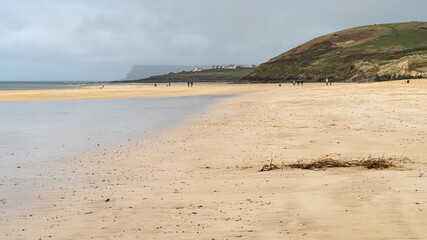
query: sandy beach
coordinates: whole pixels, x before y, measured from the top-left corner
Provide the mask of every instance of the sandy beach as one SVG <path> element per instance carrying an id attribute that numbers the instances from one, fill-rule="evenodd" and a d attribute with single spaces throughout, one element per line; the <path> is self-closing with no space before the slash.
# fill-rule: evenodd
<path id="1" fill-rule="evenodd" d="M 180 125 L 156 133 L 152 138 L 115 149 L 100 149 L 69 160 L 69 164 L 63 169 L 52 168 L 49 174 L 40 177 L 54 184 L 49 187 L 38 185 L 26 195 L 32 200 L 22 206 L 14 206 L 12 201 L 0 202 L 3 216 L 0 220 L 1 239 L 418 239 L 427 239 L 425 223 L 427 216 L 427 161 L 426 157 L 427 79 L 417 79 L 407 84 L 403 81 L 368 83 L 334 83 L 331 87 L 321 83 L 309 83 L 299 87 L 288 84 L 244 85 L 197 85 L 192 90 L 184 86 L 110 86 L 60 90 L 6 91 L 0 95 L 0 101 L 150 97 L 246 93 L 212 106 L 196 117 Z M 283 169 L 259 173 L 262 166 L 270 162 L 278 164 L 318 158 L 327 154 L 335 154 L 344 159 L 353 159 L 371 156 L 404 157 L 410 160 L 403 169 L 371 170 L 358 167 L 320 170 Z"/>
<path id="2" fill-rule="evenodd" d="M 87 86 L 76 89 L 22 90 L 9 90 L 0 92 L 0 102 L 25 101 L 37 101 L 60 100 L 102 99 L 119 98 L 163 97 L 195 96 L 200 95 L 226 95 L 244 93 L 248 93 L 268 89 L 273 85 L 271 84 L 253 86 L 256 85 L 232 84 L 196 84 L 194 86 L 189 88 L 186 84 L 173 84 L 170 86 L 166 86 L 166 84 L 159 84 L 156 88 L 152 85 L 115 85 L 93 86 Z"/>

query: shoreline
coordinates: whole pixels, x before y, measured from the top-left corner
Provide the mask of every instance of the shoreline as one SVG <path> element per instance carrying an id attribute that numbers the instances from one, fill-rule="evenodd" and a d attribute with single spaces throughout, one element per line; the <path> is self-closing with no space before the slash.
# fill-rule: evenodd
<path id="1" fill-rule="evenodd" d="M 92 155 L 81 156 L 70 163 L 69 167 L 58 173 L 58 178 L 69 179 L 82 183 L 52 190 L 42 205 L 53 209 L 51 213 L 42 213 L 40 209 L 16 219 L 6 219 L 7 239 L 40 237 L 45 240 L 49 236 L 60 239 L 109 239 L 113 238 L 168 239 L 213 238 L 246 239 L 332 239 L 427 238 L 424 222 L 427 217 L 427 177 L 421 174 L 427 172 L 425 154 L 425 120 L 427 100 L 427 81 L 414 79 L 409 85 L 402 81 L 381 83 L 353 84 L 337 84 L 327 87 L 322 84 L 305 85 L 301 87 L 266 85 L 246 95 L 226 100 L 211 107 L 199 115 L 179 126 L 159 132 L 151 139 L 118 149 L 107 149 Z M 318 171 L 288 169 L 258 173 L 262 165 L 271 161 L 289 163 L 301 159 L 310 159 L 336 152 L 344 157 L 379 156 L 405 156 L 417 163 L 416 169 L 400 170 L 368 170 L 357 168 L 341 168 Z"/>
<path id="2" fill-rule="evenodd" d="M 279 84 L 283 87 L 293 87 L 297 88 L 311 86 L 324 86 L 324 82 L 309 82 L 302 86 L 294 86 L 290 83 L 257 83 L 252 84 L 208 83 L 197 83 L 192 87 L 187 87 L 186 84 L 179 83 L 168 86 L 160 84 L 156 87 L 152 85 L 94 85 L 82 86 L 78 88 L 50 89 L 24 90 L 0 90 L 0 102 L 36 101 L 74 100 L 106 99 L 127 98 L 143 98 L 166 97 L 194 96 L 209 95 L 227 95 L 251 93 L 270 90 L 272 88 L 279 87 Z M 332 83 L 334 86 L 343 85 L 362 85 L 366 84 L 397 83 L 403 83 L 407 80 L 393 80 L 395 81 L 379 82 L 347 83 L 337 82 Z M 412 82 L 417 81 L 423 81 L 427 79 L 411 79 Z"/>
<path id="3" fill-rule="evenodd" d="M 60 89 L 38 90 L 8 90 L 0 91 L 0 102 L 31 101 L 73 100 L 101 99 L 122 98 L 141 98 L 164 97 L 194 96 L 209 95 L 227 95 L 256 92 L 269 89 L 277 84 L 254 85 L 242 84 L 197 84 L 189 88 L 185 85 L 181 84 L 176 84 L 169 87 L 164 85 L 159 85 L 155 87 L 152 85 L 111 85 L 89 86 L 85 86 L 81 88 L 73 89 Z"/>

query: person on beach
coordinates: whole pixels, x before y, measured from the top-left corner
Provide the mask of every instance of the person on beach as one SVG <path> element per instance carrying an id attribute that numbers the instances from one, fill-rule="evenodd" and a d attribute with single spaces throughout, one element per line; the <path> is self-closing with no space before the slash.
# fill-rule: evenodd
<path id="1" fill-rule="evenodd" d="M 292 82 L 292 83 L 294 87 L 296 83 L 294 79 Z"/>
<path id="2" fill-rule="evenodd" d="M 157 85 L 158 84 L 154 83 L 154 87 L 157 87 Z"/>
<path id="3" fill-rule="evenodd" d="M 188 81 L 187 84 L 188 87 L 190 87 L 190 81 Z"/>
<path id="4" fill-rule="evenodd" d="M 301 80 L 301 86 L 303 86 L 303 80 Z"/>
<path id="5" fill-rule="evenodd" d="M 328 86 L 329 80 L 327 77 L 325 81 L 326 82 L 326 86 Z"/>
<path id="6" fill-rule="evenodd" d="M 191 87 L 193 87 L 193 82 L 191 82 Z"/>
<path id="7" fill-rule="evenodd" d="M 300 82 L 298 79 L 297 84 L 299 87 Z"/>

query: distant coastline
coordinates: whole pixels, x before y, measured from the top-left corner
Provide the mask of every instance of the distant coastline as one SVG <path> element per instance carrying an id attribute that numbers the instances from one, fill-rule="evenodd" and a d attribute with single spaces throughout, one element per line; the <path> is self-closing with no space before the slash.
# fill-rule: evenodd
<path id="1" fill-rule="evenodd" d="M 73 81 L 0 81 L 0 91 L 5 90 L 37 90 L 60 89 L 74 89 L 79 88 L 83 86 L 94 85 L 98 85 L 104 83 L 102 82 L 93 82 Z"/>
<path id="2" fill-rule="evenodd" d="M 235 68 L 231 69 L 223 68 L 214 68 L 205 70 L 196 68 L 192 71 L 184 71 L 177 73 L 170 73 L 162 75 L 158 75 L 136 80 L 128 80 L 114 81 L 111 83 L 157 83 L 180 82 L 185 82 L 189 81 L 198 82 L 233 82 L 243 78 L 243 77 L 247 76 L 253 72 L 253 68 L 245 67 Z"/>

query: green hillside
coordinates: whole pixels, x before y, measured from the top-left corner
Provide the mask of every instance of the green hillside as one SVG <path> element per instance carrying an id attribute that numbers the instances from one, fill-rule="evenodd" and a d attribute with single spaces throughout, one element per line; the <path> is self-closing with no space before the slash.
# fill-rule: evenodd
<path id="1" fill-rule="evenodd" d="M 321 81 L 328 76 L 336 81 L 367 81 L 400 79 L 412 77 L 421 77 L 427 75 L 427 22 L 408 22 L 365 26 L 345 30 L 319 37 L 301 45 L 262 64 L 256 68 L 254 72 L 237 82 L 281 82 L 291 80 Z"/>
<path id="2" fill-rule="evenodd" d="M 236 69 L 209 69 L 201 71 L 196 72 L 188 71 L 184 71 L 177 73 L 172 73 L 161 75 L 152 76 L 147 78 L 136 80 L 130 80 L 116 81 L 122 83 L 158 83 L 181 82 L 185 82 L 189 81 L 198 82 L 233 82 L 242 78 L 250 74 L 254 70 L 250 68 L 238 68 Z"/>

